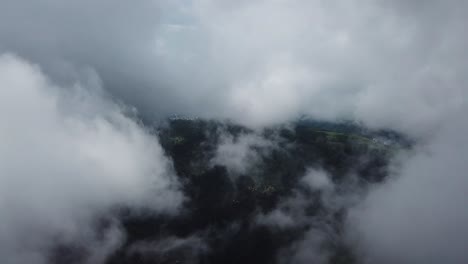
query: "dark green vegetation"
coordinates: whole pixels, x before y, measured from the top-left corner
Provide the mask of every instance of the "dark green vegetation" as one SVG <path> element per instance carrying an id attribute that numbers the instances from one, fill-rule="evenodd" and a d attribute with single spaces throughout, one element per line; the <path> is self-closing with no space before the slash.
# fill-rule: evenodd
<path id="1" fill-rule="evenodd" d="M 307 231 L 313 228 L 324 228 L 325 236 L 319 248 L 327 252 L 326 259 L 327 263 L 358 263 L 357 259 L 343 239 L 343 221 L 349 203 L 330 208 L 323 204 L 320 190 L 310 190 L 301 185 L 300 181 L 309 168 L 323 169 L 331 178 L 336 194 L 364 191 L 369 185 L 381 182 L 388 173 L 388 161 L 399 149 L 409 147 L 409 143 L 397 133 L 386 131 L 369 131 L 352 124 L 337 124 L 321 122 L 303 121 L 283 127 L 275 127 L 256 132 L 235 124 L 198 120 L 170 120 L 167 125 L 159 129 L 158 134 L 166 154 L 172 158 L 175 171 L 180 179 L 184 193 L 188 198 L 181 213 L 173 216 L 163 216 L 147 214 L 118 213 L 127 236 L 125 242 L 109 260 L 111 264 L 150 263 L 276 263 L 280 260 L 294 263 L 295 246 L 305 239 Z M 254 134 L 269 144 L 249 146 L 249 150 L 257 157 L 253 165 L 245 172 L 234 174 L 225 166 L 212 162 L 222 138 L 232 137 L 234 142 L 244 136 Z M 281 228 L 257 223 L 259 215 L 265 215 L 280 208 L 308 219 Z M 285 206 L 285 202 L 299 196 L 303 198 L 304 203 L 299 206 Z M 324 222 L 323 227 L 313 224 Z"/>

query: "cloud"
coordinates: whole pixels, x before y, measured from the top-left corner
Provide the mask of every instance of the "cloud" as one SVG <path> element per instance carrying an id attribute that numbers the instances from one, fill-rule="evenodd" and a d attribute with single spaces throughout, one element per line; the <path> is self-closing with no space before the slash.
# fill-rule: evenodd
<path id="1" fill-rule="evenodd" d="M 330 176 L 325 171 L 309 168 L 298 182 L 296 187 L 290 196 L 283 198 L 273 210 L 267 213 L 260 213 L 255 217 L 256 224 L 271 228 L 274 232 L 279 230 L 295 234 L 301 234 L 276 253 L 279 263 L 333 263 L 332 257 L 352 258 L 351 254 L 338 251 L 345 249 L 344 239 L 342 233 L 340 214 L 344 213 L 347 209 L 359 203 L 363 189 L 351 180 L 335 184 L 330 180 Z"/>
<path id="2" fill-rule="evenodd" d="M 323 171 L 311 169 L 309 169 L 304 177 L 301 179 L 301 183 L 306 186 L 312 190 L 330 191 L 330 190 L 334 188 L 333 183 L 332 183 L 329 175 Z"/>
<path id="3" fill-rule="evenodd" d="M 26 1 L 5 1 L 0 14 L 0 47 L 13 51 L 40 64 L 53 79 L 73 79 L 77 68 L 88 67 L 95 70 L 103 80 L 105 88 L 118 99 L 135 106 L 147 117 L 155 117 L 173 113 L 190 114 L 202 117 L 228 118 L 253 127 L 275 124 L 306 114 L 321 119 L 351 118 L 359 120 L 370 126 L 389 127 L 418 135 L 437 127 L 438 122 L 458 109 L 466 94 L 467 62 L 464 49 L 467 43 L 464 32 L 466 2 L 460 1 L 432 1 L 408 4 L 404 1 L 371 1 L 367 0 L 347 1 L 239 1 L 235 2 L 203 0 L 183 1 L 101 1 L 60 2 L 52 0 L 39 0 L 32 5 Z"/>
<path id="4" fill-rule="evenodd" d="M 385 184 L 371 191 L 362 204 L 351 211 L 348 227 L 352 235 L 352 241 L 357 244 L 360 251 L 367 263 L 466 263 L 466 237 L 468 233 L 468 211 L 464 205 L 465 195 L 468 188 L 468 178 L 466 174 L 467 168 L 468 146 L 465 136 L 468 131 L 468 124 L 464 116 L 467 111 L 463 111 L 447 120 L 442 130 L 431 143 L 403 162 L 399 171 Z"/>
<path id="5" fill-rule="evenodd" d="M 324 232 L 323 233 L 323 227 L 319 229 L 311 229 L 306 232 L 303 240 L 293 246 L 294 250 L 292 255 L 287 257 L 287 259 L 284 259 L 282 263 L 292 263 L 296 264 L 309 263 L 316 263 L 320 264 L 324 263 L 328 263 L 328 259 L 330 258 L 330 251 L 326 248 L 325 243 L 330 239 L 328 235 Z"/>
<path id="6" fill-rule="evenodd" d="M 236 137 L 230 135 L 224 134 L 221 135 L 220 142 L 217 146 L 214 156 L 210 162 L 214 165 L 223 165 L 228 169 L 231 175 L 235 175 L 244 174 L 255 168 L 261 160 L 261 155 L 271 150 L 274 146 L 272 142 L 259 135 L 250 133 L 248 134 L 241 134 Z"/>
<path id="7" fill-rule="evenodd" d="M 174 113 L 188 114 L 208 118 L 227 118 L 254 128 L 280 123 L 306 114 L 319 119 L 354 118 L 368 126 L 389 128 L 401 131 L 428 143 L 428 149 L 403 162 L 403 166 L 394 179 L 369 194 L 365 202 L 352 213 L 350 226 L 369 261 L 410 263 L 419 262 L 463 263 L 462 247 L 467 228 L 462 198 L 468 187 L 465 179 L 467 148 L 465 142 L 468 63 L 466 50 L 468 39 L 465 33 L 467 2 L 459 0 L 439 1 L 366 0 L 346 1 L 293 0 L 217 1 L 207 0 L 143 1 L 59 1 L 55 0 L 17 1 L 0 0 L 0 52 L 11 51 L 39 65 L 35 66 L 13 56 L 1 56 L 0 64 L 0 139 L 3 147 L 0 151 L 0 213 L 7 216 L 0 225 L 1 255 L 6 255 L 9 262 L 39 262 L 38 258 L 49 245 L 42 238 L 58 233 L 75 235 L 81 223 L 86 223 L 93 213 L 119 204 L 144 205 L 160 210 L 173 210 L 176 205 L 168 197 L 180 202 L 181 195 L 171 187 L 176 183 L 167 168 L 169 164 L 154 137 L 126 116 L 122 108 L 104 97 L 107 91 L 113 99 L 135 107 L 146 119 Z M 238 147 L 228 140 L 219 149 L 227 158 L 220 162 L 235 168 L 241 168 L 252 142 L 247 140 Z M 158 194 L 155 199 L 146 199 L 149 193 Z M 95 89 L 102 86 L 106 92 L 101 91 L 96 95 Z"/>
<path id="8" fill-rule="evenodd" d="M 182 195 L 178 190 L 178 183 L 171 169 L 171 165 L 165 156 L 156 138 L 126 115 L 123 108 L 106 99 L 101 92 L 83 87 L 78 83 L 67 89 L 55 86 L 41 71 L 39 67 L 12 55 L 0 55 L 0 139 L 2 147 L 0 151 L 0 212 L 2 219 L 0 226 L 0 254 L 4 263 L 45 263 L 49 250 L 58 236 L 72 240 L 91 230 L 93 221 L 115 207 L 128 206 L 152 209 L 156 212 L 174 212 L 181 203 Z"/>
<path id="9" fill-rule="evenodd" d="M 467 43 L 461 26 L 466 17 L 459 11 L 465 5 L 461 2 L 451 1 L 443 5 L 431 0 L 422 7 L 417 4 L 409 5 L 397 0 L 386 3 L 375 1 L 329 1 L 251 1 L 232 4 L 216 1 L 192 1 L 188 8 L 194 30 L 177 32 L 178 37 L 196 44 L 177 47 L 166 55 L 174 59 L 181 51 L 195 54 L 172 73 L 180 80 L 192 78 L 189 73 L 195 72 L 197 77 L 186 88 L 219 102 L 219 106 L 208 104 L 218 110 L 216 114 L 231 118 L 251 126 L 265 125 L 290 119 L 304 113 L 323 119 L 355 118 L 373 126 L 387 126 L 407 132 L 420 134 L 434 126 L 460 104 L 461 98 L 466 92 L 464 88 L 466 68 L 462 43 Z M 176 43 L 163 35 L 159 37 L 169 45 Z M 203 89 L 197 89 L 197 83 L 203 85 Z"/>

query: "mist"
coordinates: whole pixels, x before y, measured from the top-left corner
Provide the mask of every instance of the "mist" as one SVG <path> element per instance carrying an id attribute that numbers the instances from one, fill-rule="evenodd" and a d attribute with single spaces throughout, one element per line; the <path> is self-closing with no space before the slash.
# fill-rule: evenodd
<path id="1" fill-rule="evenodd" d="M 302 239 L 276 256 L 278 261 L 287 263 L 326 262 L 328 252 L 323 247 L 323 241 L 333 240 L 336 232 L 322 232 L 330 226 L 310 227 L 315 220 L 298 212 L 305 208 L 301 201 L 316 191 L 330 214 L 346 209 L 344 238 L 362 263 L 467 263 L 465 255 L 468 211 L 463 204 L 464 193 L 468 192 L 467 131 L 468 66 L 466 29 L 468 4 L 461 0 L 437 1 L 382 1 L 256 0 L 252 1 L 174 0 L 110 1 L 0 0 L 0 216 L 0 257 L 7 263 L 48 263 L 51 250 L 60 243 L 78 244 L 88 250 L 84 261 L 104 264 L 107 257 L 125 242 L 125 233 L 113 212 L 119 208 L 145 209 L 157 215 L 181 215 L 186 197 L 171 159 L 163 149 L 152 125 L 175 113 L 210 120 L 235 122 L 255 132 L 237 137 L 224 133 L 217 141 L 210 166 L 224 165 L 231 179 L 237 179 L 253 170 L 278 143 L 275 138 L 263 138 L 262 129 L 287 124 L 305 116 L 331 122 L 350 120 L 369 129 L 388 129 L 403 134 L 415 142 L 414 148 L 392 157 L 388 178 L 365 189 L 350 183 L 345 187 L 334 182 L 319 168 L 308 168 L 293 195 L 282 201 L 270 213 L 258 212 L 254 222 L 272 229 L 304 228 Z M 170 235 L 167 243 L 193 248 L 200 238 L 198 232 L 184 240 Z M 103 217 L 108 223 L 103 236 L 97 235 L 95 222 Z M 144 248 L 168 249 L 163 240 L 145 244 Z"/>
<path id="2" fill-rule="evenodd" d="M 136 105 L 141 113 L 153 118 L 175 113 L 230 119 L 252 126 L 262 126 L 282 122 L 306 114 L 322 119 L 334 120 L 338 118 L 358 119 L 371 126 L 389 126 L 414 133 L 423 133 L 434 126 L 460 104 L 465 92 L 466 61 L 463 57 L 466 40 L 463 33 L 465 2 L 459 1 L 414 3 L 410 4 L 403 1 L 334 1 L 327 3 L 320 1 L 244 1 L 233 3 L 222 1 L 140 1 L 136 3 L 103 1 L 59 3 L 51 0 L 40 0 L 32 5 L 25 1 L 4 1 L 1 15 L 0 46 L 3 50 L 13 52 L 42 65 L 45 72 L 62 81 L 73 80 L 83 68 L 91 68 L 97 71 L 107 90 L 117 98 L 131 105 Z"/>
<path id="3" fill-rule="evenodd" d="M 0 106 L 1 117 L 0 134 L 2 149 L 0 153 L 0 213 L 2 217 L 0 228 L 1 259 L 6 263 L 48 263 L 50 249 L 60 243 L 77 243 L 91 250 L 105 251 L 109 242 L 109 252 L 96 252 L 90 255 L 108 254 L 124 234 L 119 233 L 118 223 L 113 224 L 111 210 L 120 207 L 147 208 L 157 213 L 175 213 L 183 200 L 183 195 L 178 189 L 178 183 L 171 169 L 171 163 L 164 155 L 157 139 L 135 121 L 126 116 L 123 108 L 109 101 L 95 88 L 84 88 L 78 83 L 66 90 L 56 86 L 40 71 L 39 67 L 12 55 L 0 55 Z M 102 240 L 95 238 L 94 226 L 97 219 L 110 217 L 109 225 Z"/>
<path id="4" fill-rule="evenodd" d="M 435 139 L 416 154 L 407 159 L 388 182 L 372 191 L 364 201 L 358 207 L 351 211 L 350 222 L 351 230 L 355 231 L 353 239 L 362 243 L 361 253 L 365 255 L 368 263 L 438 263 L 442 262 L 451 263 L 464 263 L 466 259 L 466 237 L 468 229 L 466 224 L 468 213 L 463 204 L 464 197 L 468 186 L 468 180 L 465 173 L 467 168 L 467 143 L 464 138 L 468 125 L 463 117 L 456 115 L 450 119 Z"/>

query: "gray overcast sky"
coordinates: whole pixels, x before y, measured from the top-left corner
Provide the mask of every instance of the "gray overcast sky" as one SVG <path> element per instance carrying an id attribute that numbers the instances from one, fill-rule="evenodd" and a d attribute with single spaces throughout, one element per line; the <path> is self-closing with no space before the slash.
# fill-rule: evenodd
<path id="1" fill-rule="evenodd" d="M 143 113 L 151 116 L 177 112 L 212 117 L 230 118 L 252 126 L 281 122 L 305 113 L 321 118 L 354 117 L 375 126 L 389 126 L 418 133 L 430 128 L 461 104 L 464 98 L 467 72 L 465 47 L 468 41 L 464 33 L 466 1 L 371 1 L 367 0 L 347 1 L 213 1 L 205 0 L 183 1 L 89 1 L 70 1 L 38 0 L 33 3 L 23 0 L 9 1 L 3 0 L 0 15 L 0 46 L 3 51 L 15 53 L 40 65 L 54 81 L 83 79 L 81 72 L 85 69 L 93 69 L 104 82 L 104 88 L 117 98 L 135 106 Z"/>

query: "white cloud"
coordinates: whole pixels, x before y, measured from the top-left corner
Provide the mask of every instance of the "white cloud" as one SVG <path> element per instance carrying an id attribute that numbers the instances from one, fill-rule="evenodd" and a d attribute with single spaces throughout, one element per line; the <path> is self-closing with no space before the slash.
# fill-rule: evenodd
<path id="1" fill-rule="evenodd" d="M 120 107 L 102 98 L 100 94 L 76 85 L 68 90 L 54 86 L 43 74 L 38 67 L 11 55 L 0 55 L 0 64 L 0 146 L 0 214 L 2 218 L 0 225 L 0 254 L 4 263 L 31 263 L 30 257 L 34 258 L 34 263 L 43 263 L 45 256 L 43 252 L 53 245 L 54 236 L 76 237 L 87 229 L 95 216 L 116 206 L 130 206 L 150 208 L 158 212 L 173 212 L 180 204 L 182 196 L 178 189 L 177 181 L 170 169 L 170 163 L 164 156 L 157 139 L 124 114 Z"/>
<path id="2" fill-rule="evenodd" d="M 183 67 L 172 70 L 171 61 L 163 62 L 163 68 L 169 69 L 173 76 L 178 76 L 173 84 L 201 94 L 204 102 L 214 110 L 211 115 L 231 118 L 247 125 L 256 126 L 281 122 L 305 114 L 324 119 L 334 119 L 342 117 L 356 118 L 371 126 L 388 127 L 417 135 L 433 129 L 445 118 L 458 109 L 466 96 L 466 60 L 463 43 L 467 42 L 460 24 L 467 22 L 462 10 L 466 5 L 459 1 L 448 1 L 443 5 L 431 0 L 422 7 L 416 3 L 413 7 L 400 1 L 298 1 L 249 1 L 232 4 L 216 1 L 191 1 L 187 9 L 192 23 L 197 29 L 197 34 L 180 32 L 179 38 L 196 44 L 185 46 L 181 49 L 196 54 Z M 173 56 L 182 50 L 174 50 Z"/>
<path id="3" fill-rule="evenodd" d="M 465 205 L 466 195 L 468 188 L 468 177 L 465 173 L 468 169 L 468 144 L 466 138 L 468 127 L 465 116 L 466 110 L 445 121 L 443 128 L 426 147 L 402 163 L 402 168 L 385 184 L 371 191 L 363 203 L 351 211 L 351 215 L 348 225 L 354 245 L 358 246 L 368 263 L 460 263 L 466 263 L 466 238 L 468 234 L 468 211 Z"/>
<path id="4" fill-rule="evenodd" d="M 277 123 L 306 114 L 325 119 L 356 118 L 371 126 L 390 127 L 417 135 L 437 127 L 438 123 L 458 109 L 466 94 L 467 59 L 465 49 L 467 42 L 464 32 L 466 2 L 460 1 L 431 1 L 409 4 L 405 1 L 372 1 L 368 0 L 342 1 L 297 0 L 291 1 L 213 1 L 207 0 L 115 2 L 106 0 L 59 3 L 51 0 L 36 1 L 33 9 L 28 1 L 6 2 L 0 13 L 0 48 L 11 50 L 38 63 L 55 79 L 73 79 L 74 69 L 86 66 L 96 70 L 103 80 L 105 88 L 119 99 L 137 107 L 139 111 L 150 117 L 179 113 L 207 117 L 229 118 L 254 127 Z"/>
<path id="5" fill-rule="evenodd" d="M 314 191 L 318 190 L 325 191 L 332 191 L 334 187 L 329 175 L 325 172 L 320 170 L 310 169 L 309 169 L 306 174 L 301 180 L 301 184 L 302 183 L 309 188 Z"/>
<path id="6" fill-rule="evenodd" d="M 222 134 L 220 142 L 217 147 L 215 154 L 211 161 L 212 164 L 217 164 L 225 166 L 231 173 L 231 175 L 237 175 L 246 173 L 261 161 L 261 154 L 266 151 L 268 151 L 273 147 L 273 143 L 258 135 L 254 134 L 242 134 L 236 137 Z"/>

